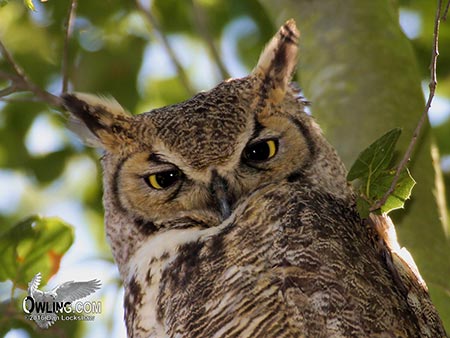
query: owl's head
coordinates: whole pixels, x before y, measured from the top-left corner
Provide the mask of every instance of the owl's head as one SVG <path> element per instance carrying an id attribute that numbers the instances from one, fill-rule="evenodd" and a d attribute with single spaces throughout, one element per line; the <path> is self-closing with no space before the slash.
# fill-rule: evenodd
<path id="1" fill-rule="evenodd" d="M 66 106 L 90 142 L 104 149 L 105 153 L 103 160 L 105 192 L 104 196 L 107 230 L 114 250 L 114 236 L 145 237 L 167 229 L 195 227 L 214 227 L 227 219 L 239 203 L 263 186 L 275 185 L 287 180 L 292 182 L 304 179 L 320 184 L 339 194 L 345 182 L 345 172 L 341 163 L 310 116 L 304 112 L 304 104 L 289 83 L 296 63 L 299 34 L 294 21 L 290 19 L 278 32 L 264 50 L 253 72 L 248 77 L 227 80 L 207 92 L 202 92 L 187 101 L 134 116 L 129 114 L 115 101 L 84 94 L 65 94 L 63 98 Z M 117 248 L 114 256 L 126 255 Z"/>

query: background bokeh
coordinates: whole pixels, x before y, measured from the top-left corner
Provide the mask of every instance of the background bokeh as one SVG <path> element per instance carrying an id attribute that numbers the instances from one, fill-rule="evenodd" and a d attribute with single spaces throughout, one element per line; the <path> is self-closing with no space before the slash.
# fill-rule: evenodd
<path id="1" fill-rule="evenodd" d="M 70 90 L 111 95 L 133 114 L 185 100 L 197 91 L 209 89 L 227 76 L 242 77 L 252 69 L 262 48 L 277 29 L 270 12 L 257 1 L 221 0 L 176 1 L 172 0 L 141 2 L 109 0 L 105 1 L 79 1 L 69 46 L 69 68 Z M 103 301 L 103 312 L 93 323 L 75 322 L 59 324 L 47 331 L 36 331 L 34 323 L 19 321 L 12 323 L 7 316 L 0 316 L 0 334 L 7 333 L 7 337 L 49 336 L 84 337 L 125 337 L 122 304 L 123 291 L 103 232 L 103 211 L 101 201 L 101 170 L 98 163 L 99 151 L 85 147 L 66 127 L 64 114 L 36 100 L 29 94 L 15 94 L 0 98 L 0 234 L 30 215 L 57 216 L 74 227 L 74 243 L 62 258 L 59 271 L 49 282 L 48 288 L 69 280 L 101 279 L 103 287 L 95 296 Z M 55 95 L 61 92 L 61 61 L 64 43 L 64 24 L 70 4 L 68 0 L 35 1 L 35 11 L 29 10 L 22 1 L 4 0 L 0 2 L 0 39 L 34 82 Z M 446 190 L 450 190 L 450 23 L 443 22 L 440 37 L 440 54 L 438 66 L 438 90 L 429 115 L 433 133 L 441 153 L 440 165 L 444 174 Z M 413 46 L 423 81 L 423 89 L 427 92 L 435 8 L 434 2 L 428 0 L 392 1 L 397 7 L 400 25 Z M 0 311 L 4 310 L 11 297 L 12 281 L 0 282 Z M 164 45 L 164 38 L 168 41 L 179 63 L 177 68 Z M 150 11 L 158 26 L 144 15 L 139 6 Z M 4 59 L 0 56 L 0 71 L 9 69 Z M 24 291 L 18 288 L 12 296 L 23 297 Z M 7 87 L 7 81 L 0 79 L 0 90 Z"/>

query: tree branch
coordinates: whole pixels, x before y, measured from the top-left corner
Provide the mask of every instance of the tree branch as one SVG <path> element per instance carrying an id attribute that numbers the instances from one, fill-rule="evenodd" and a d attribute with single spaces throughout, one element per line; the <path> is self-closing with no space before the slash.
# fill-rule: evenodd
<path id="1" fill-rule="evenodd" d="M 0 98 L 5 97 L 3 96 L 7 96 L 15 92 L 16 92 L 16 87 L 14 85 L 10 85 L 10 86 L 4 89 L 0 90 Z"/>
<path id="2" fill-rule="evenodd" d="M 230 77 L 230 76 L 219 54 L 215 45 L 212 37 L 209 33 L 208 25 L 207 25 L 204 13 L 201 6 L 197 5 L 196 0 L 191 0 L 192 7 L 195 18 L 195 23 L 197 27 L 198 32 L 203 38 L 210 51 L 212 57 L 215 62 L 218 69 L 221 75 L 222 80 Z"/>
<path id="3" fill-rule="evenodd" d="M 66 93 L 68 89 L 69 77 L 69 42 L 72 32 L 72 28 L 73 22 L 75 18 L 77 6 L 77 0 L 72 0 L 69 9 L 64 26 L 65 28 L 64 42 L 63 49 L 63 53 L 61 69 L 62 75 L 62 93 Z"/>
<path id="4" fill-rule="evenodd" d="M 434 29 L 433 34 L 433 46 L 430 67 L 430 73 L 429 93 L 425 108 L 413 133 L 412 138 L 402 159 L 397 167 L 395 175 L 389 188 L 380 200 L 377 201 L 370 209 L 370 211 L 374 211 L 380 208 L 384 205 L 391 194 L 393 193 L 400 178 L 400 174 L 404 171 L 413 151 L 426 120 L 434 97 L 437 84 L 436 70 L 437 66 L 437 60 L 439 53 L 438 49 L 439 31 L 441 16 L 442 0 L 437 0 L 437 7 L 435 15 Z M 449 5 L 447 3 L 447 11 Z M 445 11 L 444 15 L 446 15 Z"/>
<path id="5" fill-rule="evenodd" d="M 15 74 L 11 74 L 0 70 L 0 77 L 7 80 L 11 82 L 10 86 L 3 90 L 3 93 L 10 91 L 8 88 L 14 87 L 17 90 L 6 95 L 11 94 L 15 92 L 24 91 L 29 91 L 33 92 L 36 97 L 52 106 L 62 109 L 63 108 L 61 99 L 58 97 L 42 89 L 28 79 L 23 70 L 19 65 L 13 58 L 0 39 L 0 51 L 6 61 L 12 68 Z"/>
<path id="6" fill-rule="evenodd" d="M 146 9 L 140 2 L 141 1 L 137 0 L 135 2 L 138 9 L 140 11 L 143 13 L 151 27 L 152 27 L 159 37 L 169 57 L 176 68 L 180 80 L 182 84 L 190 95 L 196 94 L 185 72 L 174 51 L 170 45 L 167 37 L 163 32 L 157 19 L 152 15 L 151 11 Z"/>
<path id="7" fill-rule="evenodd" d="M 442 20 L 445 21 L 447 20 L 447 16 L 450 8 L 450 0 L 448 0 L 447 4 L 444 10 L 444 12 L 442 16 Z"/>
<path id="8" fill-rule="evenodd" d="M 25 78 L 24 72 L 22 68 L 16 63 L 9 52 L 4 45 L 0 39 L 0 51 L 3 56 L 8 64 L 13 68 L 15 74 L 20 78 Z"/>

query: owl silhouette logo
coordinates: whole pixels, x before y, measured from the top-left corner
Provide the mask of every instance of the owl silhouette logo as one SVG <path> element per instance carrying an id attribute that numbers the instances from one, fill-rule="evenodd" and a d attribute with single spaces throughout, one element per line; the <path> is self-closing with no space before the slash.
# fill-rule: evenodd
<path id="1" fill-rule="evenodd" d="M 38 289 L 41 282 L 41 274 L 39 271 L 28 284 L 28 295 L 22 302 L 23 311 L 27 314 L 26 318 L 30 320 L 34 320 L 40 328 L 47 329 L 58 320 L 93 320 L 92 316 L 86 316 L 85 313 L 101 313 L 101 302 L 75 302 L 93 293 L 99 289 L 101 285 L 100 281 L 96 279 L 81 282 L 69 281 L 61 284 L 57 286 L 50 291 L 42 291 Z"/>

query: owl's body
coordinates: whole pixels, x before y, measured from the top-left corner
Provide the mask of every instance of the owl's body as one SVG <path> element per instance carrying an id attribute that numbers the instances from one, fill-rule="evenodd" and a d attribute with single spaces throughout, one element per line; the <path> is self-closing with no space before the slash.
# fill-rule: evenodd
<path id="1" fill-rule="evenodd" d="M 337 337 L 343 336 L 410 337 L 416 336 L 437 337 L 446 336 L 441 323 L 424 289 L 407 267 L 399 272 L 395 266 L 403 264 L 391 256 L 383 241 L 372 228 L 363 223 L 355 210 L 354 196 L 346 180 L 345 168 L 311 117 L 304 113 L 304 104 L 288 84 L 296 61 L 298 32 L 293 21 L 288 21 L 280 30 L 264 51 L 253 73 L 247 77 L 225 81 L 209 92 L 200 93 L 188 101 L 135 116 L 128 115 L 117 103 L 80 94 L 64 96 L 65 104 L 78 121 L 89 128 L 92 140 L 104 148 L 104 197 L 106 230 L 125 288 L 125 312 L 128 335 L 136 337 Z"/>

